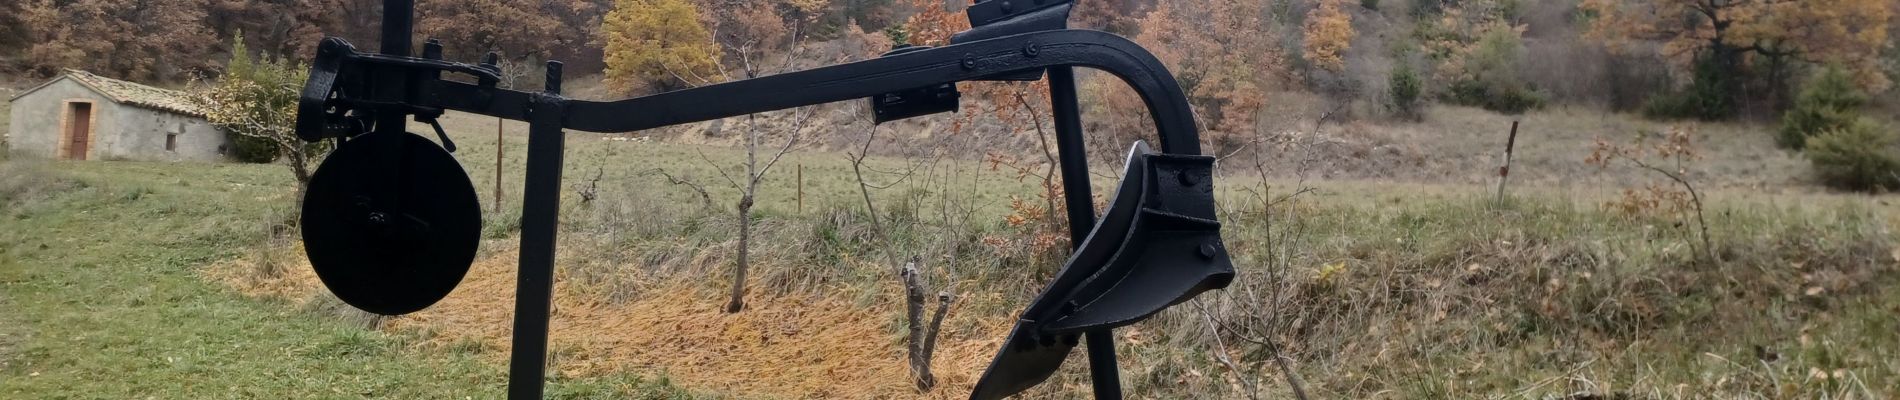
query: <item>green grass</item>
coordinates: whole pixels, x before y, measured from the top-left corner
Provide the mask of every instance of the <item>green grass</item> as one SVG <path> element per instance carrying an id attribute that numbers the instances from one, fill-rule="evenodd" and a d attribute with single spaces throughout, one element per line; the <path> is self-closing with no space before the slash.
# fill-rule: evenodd
<path id="1" fill-rule="evenodd" d="M 376 332 L 276 302 L 249 299 L 198 278 L 198 267 L 237 256 L 261 237 L 269 215 L 283 215 L 265 204 L 284 204 L 286 189 L 282 167 L 185 164 L 98 163 L 25 164 L 16 161 L 0 169 L 0 305 L 0 387 L 0 398 L 427 398 L 500 398 L 506 381 L 503 367 L 477 354 L 409 345 L 418 338 Z M 566 398 L 687 398 L 682 390 L 631 375 L 555 382 L 550 392 Z"/>

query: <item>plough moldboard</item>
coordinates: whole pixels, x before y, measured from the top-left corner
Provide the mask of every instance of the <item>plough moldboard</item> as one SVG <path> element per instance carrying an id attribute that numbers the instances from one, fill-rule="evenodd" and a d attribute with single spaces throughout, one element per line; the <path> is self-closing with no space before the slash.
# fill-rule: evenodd
<path id="1" fill-rule="evenodd" d="M 874 59 L 611 102 L 576 101 L 561 96 L 562 64 L 549 61 L 545 89 L 536 93 L 497 88 L 500 75 L 494 53 L 473 64 L 442 60 L 442 43 L 427 41 L 420 56 L 412 56 L 413 0 L 385 0 L 380 53 L 361 52 L 340 38 L 321 42 L 299 104 L 296 129 L 303 140 L 340 142 L 311 180 L 302 211 L 302 232 L 309 259 L 325 286 L 347 303 L 370 312 L 396 316 L 424 309 L 448 295 L 468 271 L 479 241 L 481 209 L 469 178 L 453 157 L 455 147 L 434 120 L 449 109 L 530 123 L 509 388 L 510 399 L 540 398 L 544 383 L 565 128 L 598 132 L 629 132 L 830 102 L 869 99 L 879 122 L 957 110 L 958 82 L 1050 80 L 1060 165 L 1075 251 L 1056 276 L 1023 313 L 972 393 L 972 399 L 999 399 L 1033 387 L 1054 373 L 1074 347 L 1086 341 L 1096 397 L 1121 398 L 1111 329 L 1132 324 L 1205 291 L 1225 287 L 1235 275 L 1216 222 L 1212 192 L 1212 157 L 1202 156 L 1189 105 L 1172 75 L 1147 51 L 1124 38 L 1103 32 L 1066 29 L 1072 0 L 988 0 L 967 8 L 972 27 L 941 48 L 905 47 Z M 1129 84 L 1142 98 L 1159 134 L 1159 153 L 1135 142 L 1110 206 L 1098 219 L 1092 204 L 1073 71 L 1076 66 L 1105 70 Z M 405 130 L 409 119 L 432 124 L 442 145 Z M 443 79 L 445 73 L 473 76 L 474 84 Z"/>

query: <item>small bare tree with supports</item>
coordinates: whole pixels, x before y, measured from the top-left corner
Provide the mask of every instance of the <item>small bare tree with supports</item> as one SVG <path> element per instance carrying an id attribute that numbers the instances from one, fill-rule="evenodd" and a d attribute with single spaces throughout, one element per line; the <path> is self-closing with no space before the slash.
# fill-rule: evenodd
<path id="1" fill-rule="evenodd" d="M 871 226 L 873 239 L 881 243 L 887 265 L 891 265 L 904 290 L 904 316 L 908 332 L 906 350 L 914 384 L 921 391 L 929 391 L 937 384 L 931 365 L 944 322 L 956 298 L 951 286 L 957 275 L 953 266 L 956 260 L 964 259 L 960 241 L 967 239 L 978 208 L 978 186 L 983 164 L 944 162 L 948 138 L 939 139 L 918 156 L 907 158 L 903 169 L 880 170 L 867 162 L 879 128 L 861 119 L 866 126 L 863 142 L 856 150 L 847 153 Z M 927 221 L 920 212 L 908 218 L 888 217 L 879 209 L 873 192 L 907 184 L 911 193 L 934 193 L 934 221 Z M 927 260 L 942 260 L 935 269 L 927 267 Z M 930 308 L 929 299 L 934 289 L 936 303 Z M 925 211 L 926 207 L 911 207 L 914 212 Z M 911 198 L 921 203 L 924 198 Z"/>
<path id="2" fill-rule="evenodd" d="M 946 288 L 937 292 L 935 311 L 927 317 L 925 311 L 927 293 L 931 290 L 923 277 L 921 256 L 913 254 L 896 272 L 902 283 L 905 295 L 905 319 L 908 330 L 906 351 L 914 383 L 920 391 L 928 391 L 936 385 L 936 379 L 930 368 L 934 352 L 944 319 L 949 311 L 955 295 Z M 893 242 L 890 227 L 886 226 L 873 199 L 872 190 L 890 188 L 912 178 L 920 168 L 935 162 L 914 163 L 906 170 L 901 172 L 871 171 L 895 176 L 886 184 L 872 184 L 866 174 L 866 160 L 877 131 L 877 125 L 870 125 L 863 145 L 855 152 L 848 154 L 867 213 L 872 222 L 872 230 L 877 240 L 888 244 L 885 253 L 889 265 L 896 266 L 902 246 Z"/>
<path id="3" fill-rule="evenodd" d="M 816 10 L 799 9 L 791 14 L 781 14 L 768 3 L 722 3 L 707 12 L 714 15 L 711 33 L 712 42 L 721 52 L 726 62 L 715 62 L 715 77 L 693 73 L 691 68 L 662 67 L 690 86 L 702 86 L 719 82 L 754 78 L 791 71 L 802 54 L 807 37 L 804 29 L 817 15 Z M 731 289 L 725 312 L 735 313 L 745 308 L 744 296 L 749 269 L 753 219 L 759 187 L 783 157 L 798 147 L 809 121 L 817 112 L 817 107 L 801 107 L 789 111 L 789 124 L 779 129 L 765 127 L 758 114 L 745 116 L 743 144 L 745 158 L 733 174 L 700 151 L 699 158 L 716 169 L 723 180 L 739 191 L 740 197 L 735 206 L 739 237 Z M 768 53 L 783 54 L 777 65 L 768 65 Z M 766 143 L 775 139 L 781 141 L 777 144 Z"/>

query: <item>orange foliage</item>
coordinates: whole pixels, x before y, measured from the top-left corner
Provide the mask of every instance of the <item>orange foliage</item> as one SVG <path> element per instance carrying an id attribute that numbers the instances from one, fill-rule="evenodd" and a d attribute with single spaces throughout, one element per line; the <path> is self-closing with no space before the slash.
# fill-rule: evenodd
<path id="1" fill-rule="evenodd" d="M 719 52 L 709 32 L 700 22 L 701 13 L 695 5 L 684 0 L 616 0 L 612 10 L 604 17 L 599 39 L 604 45 L 606 83 L 623 92 L 647 88 L 656 82 L 671 83 L 701 84 L 721 79 L 714 73 Z"/>
<path id="2" fill-rule="evenodd" d="M 943 1 L 933 0 L 909 0 L 911 7 L 917 10 L 915 14 L 911 15 L 905 25 L 909 32 L 909 43 L 914 45 L 927 46 L 943 46 L 948 44 L 952 35 L 969 28 L 967 17 L 960 13 L 952 12 L 945 7 Z"/>
<path id="3" fill-rule="evenodd" d="M 1689 165 L 1702 157 L 1696 149 L 1693 126 L 1685 127 L 1671 127 L 1661 141 L 1652 141 L 1645 136 L 1640 136 L 1630 143 L 1614 143 L 1600 138 L 1596 140 L 1592 153 L 1586 158 L 1585 163 L 1606 169 L 1619 160 L 1623 160 L 1635 166 L 1686 179 L 1690 174 Z M 1621 198 L 1606 203 L 1604 207 L 1629 215 L 1650 215 L 1654 214 L 1684 216 L 1694 210 L 1694 197 L 1687 186 L 1677 186 L 1678 182 L 1657 182 L 1649 182 L 1640 188 L 1624 188 Z"/>
<path id="4" fill-rule="evenodd" d="M 1140 21 L 1140 34 L 1134 39 L 1165 63 L 1174 74 L 1209 132 L 1202 136 L 1220 148 L 1223 142 L 1239 142 L 1225 137 L 1251 135 L 1256 114 L 1265 103 L 1263 95 L 1267 87 L 1277 80 L 1283 81 L 1292 78 L 1285 66 L 1284 57 L 1276 45 L 1279 35 L 1264 18 L 1267 2 L 1258 0 L 1214 0 L 1207 2 L 1162 2 Z"/>
<path id="5" fill-rule="evenodd" d="M 1308 13 L 1304 29 L 1303 51 L 1306 60 L 1323 69 L 1336 72 L 1343 69 L 1345 61 L 1342 54 L 1350 47 L 1351 42 L 1356 34 L 1353 28 L 1351 15 L 1343 11 L 1340 6 L 1345 0 L 1322 0 L 1319 5 Z"/>
<path id="6" fill-rule="evenodd" d="M 1053 164 L 1030 164 L 1008 157 L 992 153 L 985 158 L 992 171 L 1007 169 L 1019 182 L 1036 176 L 1042 189 L 1035 199 L 1012 195 L 1009 203 L 1010 213 L 1004 217 L 1006 225 L 1015 230 L 1017 234 L 1006 237 L 989 236 L 984 238 L 985 243 L 1001 251 L 1020 250 L 1034 256 L 1066 254 L 1070 247 L 1069 233 L 1064 225 L 1066 213 L 1066 202 L 1062 201 L 1065 192 L 1053 176 Z"/>
<path id="7" fill-rule="evenodd" d="M 1723 1 L 1684 0 L 1641 1 L 1585 0 L 1579 8 L 1596 16 L 1587 34 L 1617 49 L 1628 50 L 1644 43 L 1661 43 L 1663 54 L 1685 69 L 1696 56 L 1707 52 L 1744 54 L 1754 58 L 1793 58 L 1814 63 L 1839 63 L 1853 71 L 1860 82 L 1878 93 L 1892 84 L 1882 72 L 1879 55 L 1887 45 L 1889 25 L 1895 13 L 1888 0 L 1745 0 Z"/>
<path id="8" fill-rule="evenodd" d="M 545 59 L 551 56 L 548 45 L 560 41 L 561 26 L 554 18 L 539 8 L 537 3 L 507 0 L 423 0 L 416 3 L 416 23 L 418 36 L 442 39 L 449 59 L 472 60 L 489 51 L 500 51 L 509 59 L 537 58 Z"/>
<path id="9" fill-rule="evenodd" d="M 43 75 L 57 73 L 60 68 L 83 68 L 117 77 L 144 80 L 179 78 L 179 72 L 213 69 L 208 45 L 219 40 L 203 22 L 206 17 L 207 0 L 186 0 L 147 2 L 108 0 L 51 1 L 40 0 L 25 5 L 17 17 L 32 33 L 27 35 L 30 41 L 23 55 L 26 63 Z"/>

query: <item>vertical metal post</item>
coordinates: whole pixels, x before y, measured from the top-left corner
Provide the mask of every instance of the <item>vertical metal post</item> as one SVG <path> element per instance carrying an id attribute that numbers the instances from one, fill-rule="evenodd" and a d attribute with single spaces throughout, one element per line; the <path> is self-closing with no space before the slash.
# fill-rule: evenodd
<path id="1" fill-rule="evenodd" d="M 410 56 L 413 43 L 413 0 L 384 0 L 383 7 L 380 53 L 395 56 Z M 400 74 L 392 73 L 390 79 L 383 79 L 372 90 L 378 100 L 389 101 L 403 101 L 410 89 L 405 83 L 409 80 L 399 78 Z M 377 117 L 375 127 L 376 132 L 402 133 L 406 131 L 406 115 L 399 113 L 389 113 Z"/>
<path id="2" fill-rule="evenodd" d="M 543 391 L 547 358 L 547 347 L 560 199 L 560 186 L 564 154 L 564 134 L 562 127 L 568 102 L 559 96 L 562 71 L 560 62 L 548 62 L 547 91 L 531 99 L 529 114 L 530 132 L 522 220 L 522 228 L 510 370 L 509 398 L 513 400 L 541 399 Z"/>
<path id="3" fill-rule="evenodd" d="M 1053 113 L 1067 212 L 1071 228 L 1072 248 L 1079 247 L 1093 228 L 1096 218 L 1081 125 L 1075 78 L 1072 67 L 1057 67 L 1048 69 Z M 1094 394 L 1097 399 L 1122 399 L 1117 359 L 1112 330 L 1104 329 L 1085 333 L 1085 337 Z"/>

